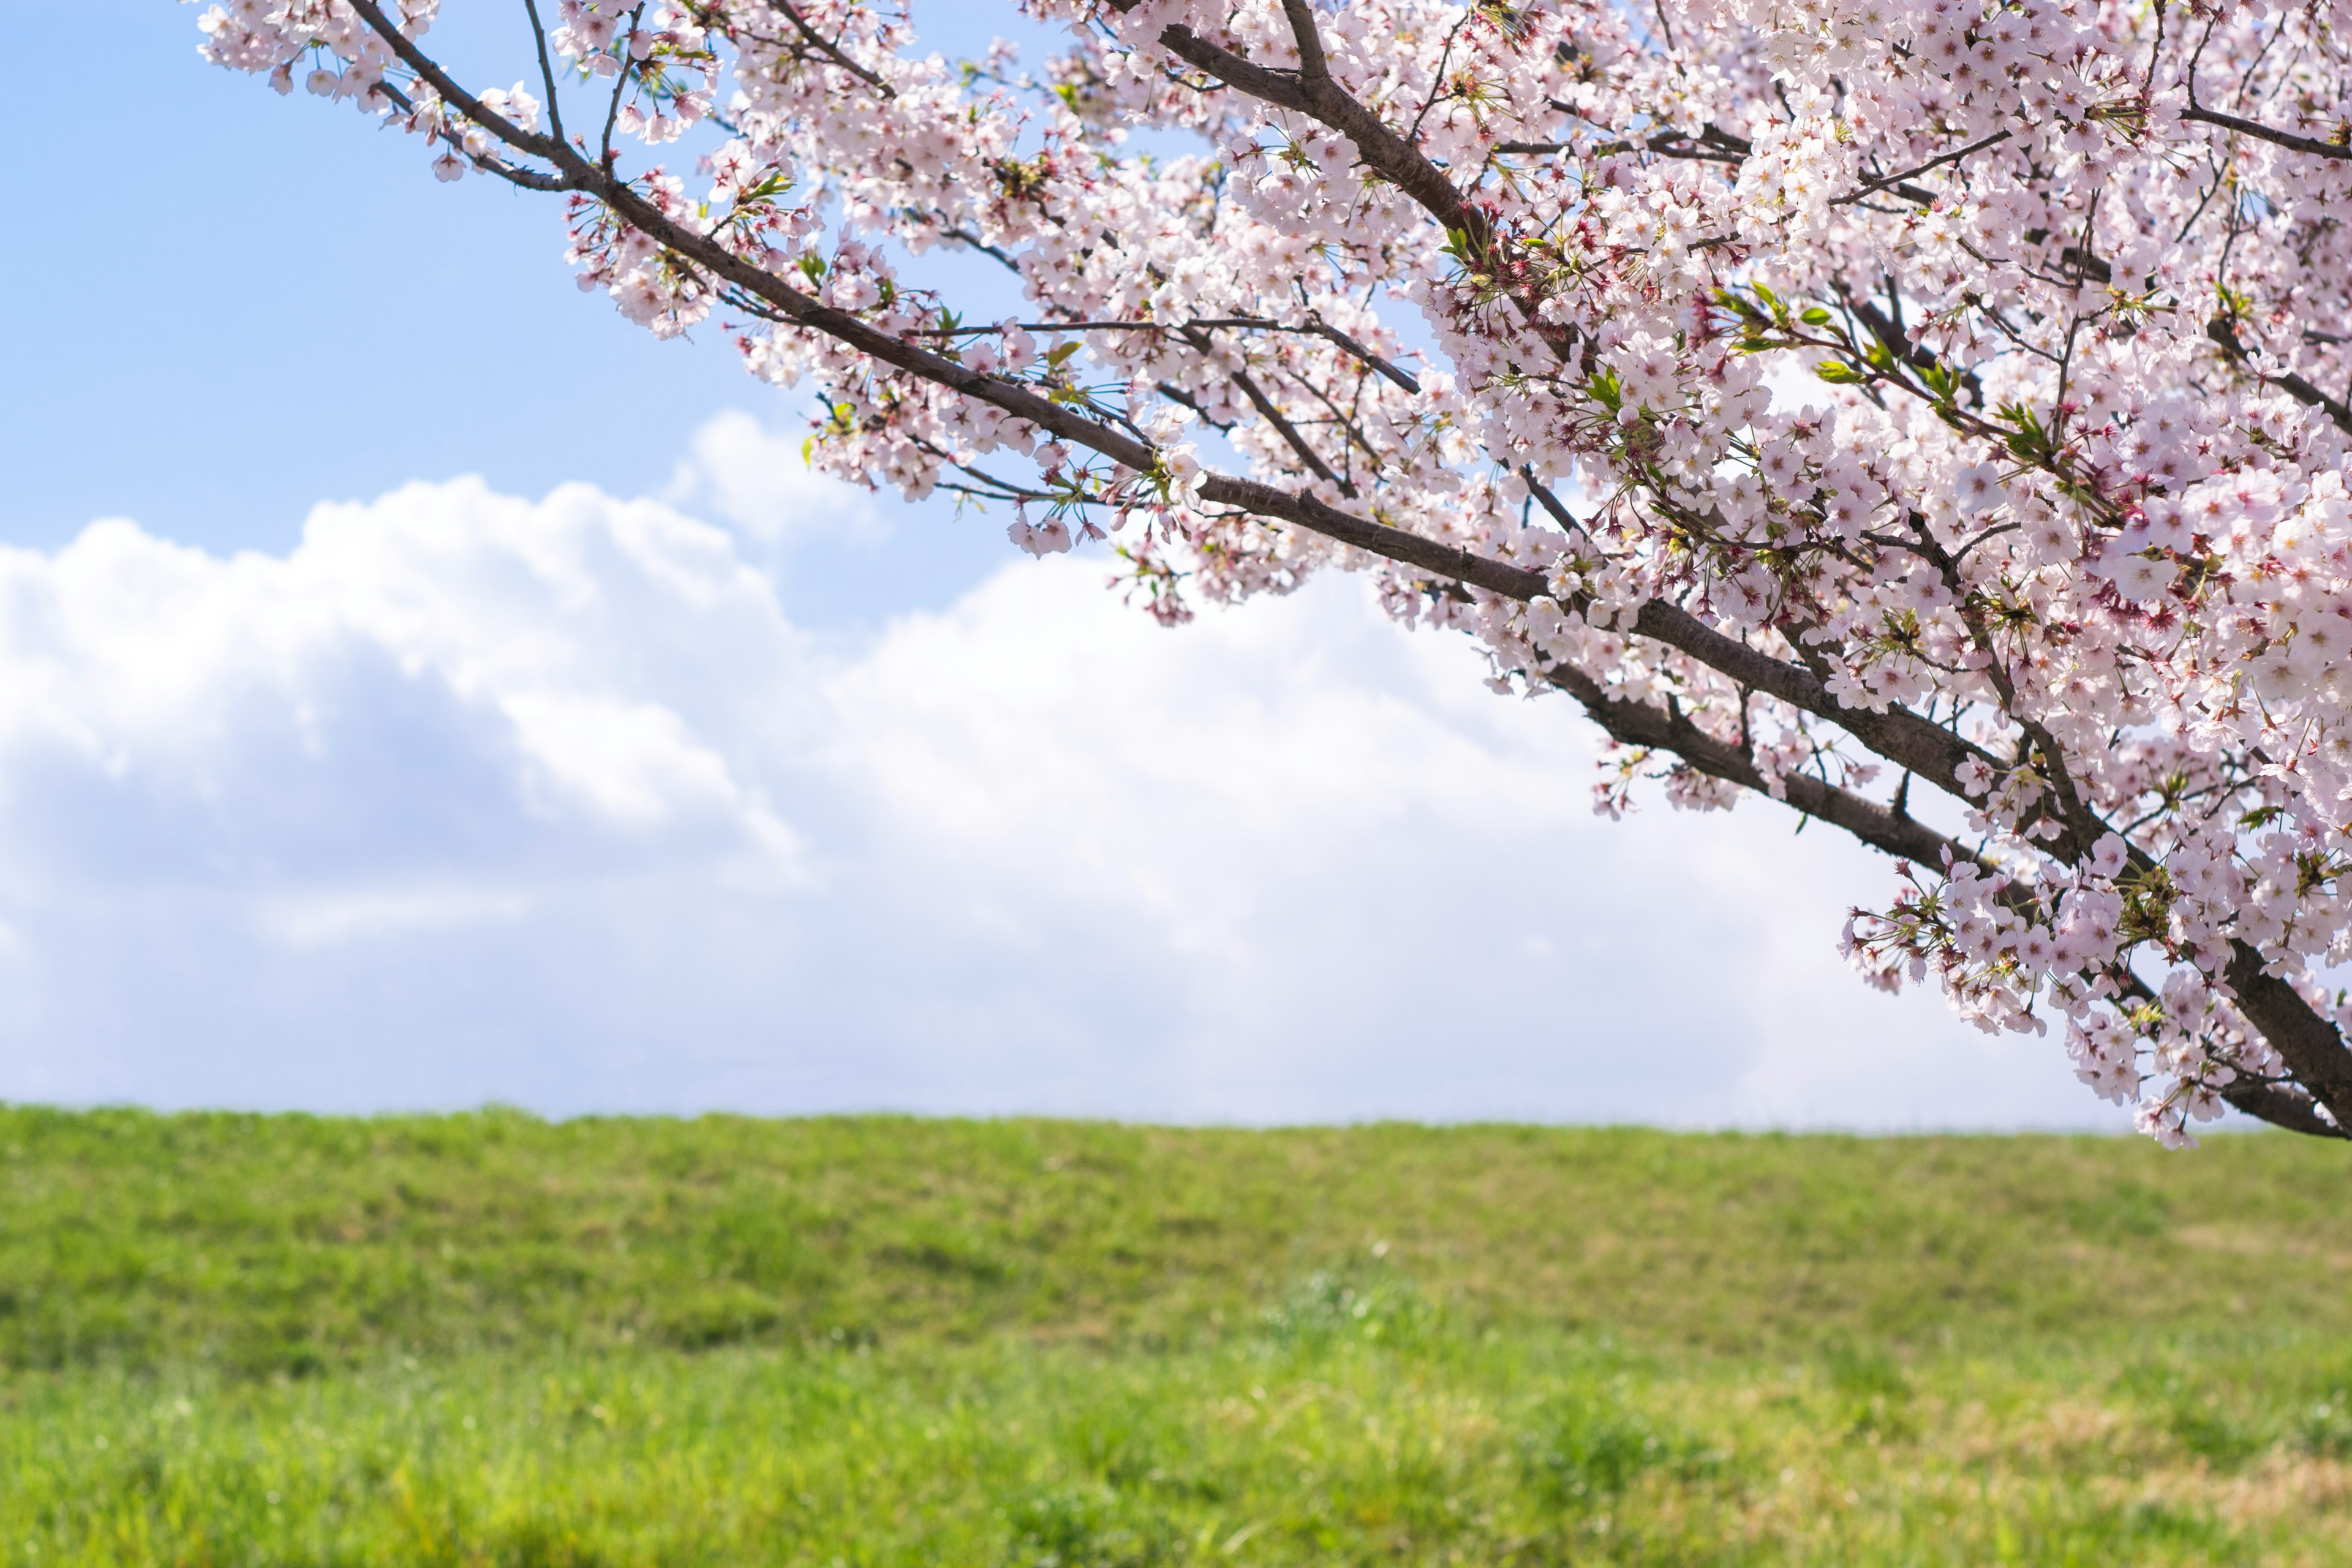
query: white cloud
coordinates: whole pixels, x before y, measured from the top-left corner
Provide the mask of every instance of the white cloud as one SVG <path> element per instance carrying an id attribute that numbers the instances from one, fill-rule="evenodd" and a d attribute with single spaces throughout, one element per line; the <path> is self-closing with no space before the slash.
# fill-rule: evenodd
<path id="1" fill-rule="evenodd" d="M 490 921 L 511 922 L 524 919 L 531 910 L 531 900 L 517 890 L 452 886 L 412 888 L 369 886 L 343 893 L 320 888 L 281 897 L 260 896 L 254 904 L 263 931 L 293 948 L 312 948 L 415 931 L 429 931 Z"/>
<path id="2" fill-rule="evenodd" d="M 738 410 L 721 413 L 704 424 L 693 437 L 689 455 L 679 463 L 664 498 L 677 505 L 709 510 L 761 543 L 773 544 L 813 536 L 831 536 L 877 546 L 891 531 L 870 495 L 814 473 L 805 462 L 803 437 L 773 432 L 751 415 Z"/>
<path id="3" fill-rule="evenodd" d="M 1832 952 L 1844 904 L 1884 892 L 1884 867 L 1764 807 L 1696 819 L 1657 809 L 1614 826 L 1591 816 L 1586 741 L 1568 707 L 1489 697 L 1465 647 L 1390 627 L 1345 580 L 1164 632 L 1105 593 L 1099 559 L 1014 560 L 941 613 L 903 616 L 853 647 L 797 630 L 728 534 L 663 505 L 568 487 L 529 503 L 463 480 L 318 510 L 289 556 L 215 558 L 109 521 L 53 553 L 0 550 L 0 927 L 16 934 L 0 975 L 0 1096 L 343 1107 L 516 1100 L 551 1110 L 901 1107 L 1263 1119 L 1408 1115 L 1923 1124 L 2097 1120 L 2048 1041 L 1979 1039 L 1928 999 L 1866 993 Z"/>

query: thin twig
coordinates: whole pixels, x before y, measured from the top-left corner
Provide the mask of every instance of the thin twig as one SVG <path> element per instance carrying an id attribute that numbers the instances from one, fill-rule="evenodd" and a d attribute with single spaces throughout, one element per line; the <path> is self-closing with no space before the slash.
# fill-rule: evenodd
<path id="1" fill-rule="evenodd" d="M 544 88 L 548 95 L 548 110 L 551 131 L 556 140 L 562 142 L 565 140 L 560 110 L 559 93 L 550 55 L 546 33 L 536 7 L 536 0 L 524 0 L 532 30 Z"/>
<path id="2" fill-rule="evenodd" d="M 807 43 L 838 66 L 875 89 L 886 100 L 896 99 L 895 90 L 876 72 L 859 63 L 841 49 L 837 42 L 825 40 L 814 29 L 790 0 L 772 0 L 778 9 L 787 17 Z"/>
<path id="3" fill-rule="evenodd" d="M 1853 192 L 1832 200 L 1831 205 L 1852 205 L 1878 191 L 1893 189 L 1908 199 L 1918 200 L 1922 195 L 1932 201 L 1933 197 L 1924 193 L 1916 194 L 1900 188 L 1916 177 L 2009 139 L 2011 132 L 2002 130 L 1956 151 L 1937 157 L 1909 170 L 1870 182 Z"/>

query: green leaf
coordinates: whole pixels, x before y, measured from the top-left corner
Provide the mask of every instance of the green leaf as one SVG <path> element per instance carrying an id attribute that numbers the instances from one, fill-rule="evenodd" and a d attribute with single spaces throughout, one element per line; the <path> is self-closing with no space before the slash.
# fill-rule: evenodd
<path id="1" fill-rule="evenodd" d="M 1807 324 L 1817 326 L 1827 325 L 1832 321 L 1832 314 L 1823 308 L 1814 307 L 1804 311 L 1800 319 Z"/>
<path id="2" fill-rule="evenodd" d="M 1832 384 L 1848 384 L 1859 383 L 1864 379 L 1861 373 L 1841 361 L 1828 360 L 1816 363 L 1815 372 L 1819 379 Z"/>

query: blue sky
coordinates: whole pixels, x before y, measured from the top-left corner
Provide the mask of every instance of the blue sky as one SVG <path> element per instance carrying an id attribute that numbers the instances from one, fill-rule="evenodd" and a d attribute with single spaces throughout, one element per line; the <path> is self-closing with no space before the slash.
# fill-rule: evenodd
<path id="1" fill-rule="evenodd" d="M 1590 744 L 1567 706 L 1491 698 L 1466 647 L 1395 631 L 1344 581 L 1163 633 L 1101 591 L 1101 562 L 1015 557 L 995 520 L 864 497 L 806 475 L 793 405 L 745 379 L 721 342 L 660 345 L 569 284 L 556 209 L 479 180 L 436 184 L 415 147 L 318 100 L 278 98 L 195 59 L 192 8 L 123 7 L 106 115 L 63 73 L 12 86 L 0 114 L 16 145 L 74 144 L 17 172 L 23 211 L 70 215 L 71 247 L 10 247 L 0 447 L 14 481 L 0 522 L 0 1098 L 362 1109 L 511 1101 L 547 1110 L 891 1108 L 1271 1121 L 1402 1115 L 1866 1126 L 2115 1125 L 2045 1040 L 1984 1038 L 1925 996 L 1867 994 L 1832 952 L 1845 905 L 1884 893 L 1884 867 L 1766 808 L 1696 820 L 1654 808 L 1613 826 L 1589 813 Z M 436 40 L 461 58 L 492 57 L 506 7 L 454 0 Z"/>

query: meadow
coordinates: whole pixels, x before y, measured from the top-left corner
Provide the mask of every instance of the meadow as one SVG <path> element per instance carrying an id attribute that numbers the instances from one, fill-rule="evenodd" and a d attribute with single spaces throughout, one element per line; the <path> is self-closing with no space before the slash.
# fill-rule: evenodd
<path id="1" fill-rule="evenodd" d="M 534 1119 L 512 1112 L 365 1120 L 0 1109 L 0 1559 L 13 1564 L 972 1564 L 991 1568 L 1138 1568 L 1157 1563 L 2352 1563 L 2352 1152 L 2277 1135 L 2220 1136 L 2191 1153 L 2099 1138 L 1747 1136 L 1499 1127 L 1189 1131 L 1034 1121 Z"/>

